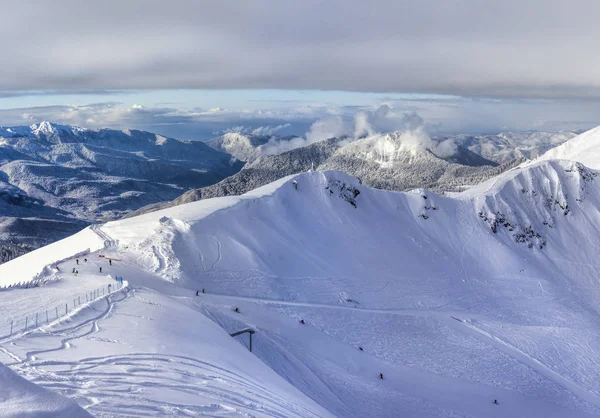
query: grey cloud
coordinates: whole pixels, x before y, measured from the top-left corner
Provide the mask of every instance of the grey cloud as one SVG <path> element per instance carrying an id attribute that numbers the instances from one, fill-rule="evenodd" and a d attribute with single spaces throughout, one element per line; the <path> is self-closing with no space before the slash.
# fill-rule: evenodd
<path id="1" fill-rule="evenodd" d="M 600 97 L 597 51 L 600 28 L 596 21 L 600 11 L 600 3 L 582 0 L 508 0 L 495 2 L 464 0 L 383 0 L 370 2 L 341 0 L 271 1 L 266 0 L 202 2 L 185 0 L 175 2 L 119 0 L 96 2 L 57 0 L 51 2 L 25 1 L 5 3 L 2 8 L 3 22 L 0 28 L 0 47 L 3 63 L 0 67 L 0 90 L 210 88 L 271 88 L 438 93 L 466 96 L 529 97 Z"/>

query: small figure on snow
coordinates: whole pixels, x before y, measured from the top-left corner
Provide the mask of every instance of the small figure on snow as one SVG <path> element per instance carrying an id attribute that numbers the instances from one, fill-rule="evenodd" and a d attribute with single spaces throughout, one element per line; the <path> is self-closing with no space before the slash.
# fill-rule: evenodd
<path id="1" fill-rule="evenodd" d="M 199 291 L 196 291 L 196 296 L 199 296 Z"/>
<path id="2" fill-rule="evenodd" d="M 72 273 L 75 273 L 76 269 L 74 268 L 73 267 Z"/>
<path id="3" fill-rule="evenodd" d="M 237 313 L 240 313 L 240 311 L 238 307 L 236 307 L 234 311 Z"/>
<path id="4" fill-rule="evenodd" d="M 384 380 L 383 379 L 383 375 L 381 372 L 379 375 L 380 379 Z"/>
<path id="5" fill-rule="evenodd" d="M 358 347 L 360 351 L 364 351 L 364 350 L 362 346 L 360 346 Z"/>
<path id="6" fill-rule="evenodd" d="M 84 262 L 87 263 L 87 258 L 86 259 L 85 257 Z"/>
<path id="7" fill-rule="evenodd" d="M 102 267 L 99 267 L 99 272 L 102 273 Z"/>
<path id="8" fill-rule="evenodd" d="M 79 261 L 80 260 L 76 259 L 76 264 L 79 265 Z"/>
<path id="9" fill-rule="evenodd" d="M 296 180 L 292 180 L 294 181 L 292 182 L 294 186 L 295 190 L 298 190 L 298 184 Z"/>
<path id="10" fill-rule="evenodd" d="M 498 405 L 499 404 L 497 400 L 498 399 L 494 399 L 494 404 Z"/>
<path id="11" fill-rule="evenodd" d="M 78 274 L 78 270 L 74 270 L 76 271 L 74 272 L 76 277 Z"/>
<path id="12" fill-rule="evenodd" d="M 203 287 L 202 292 L 203 293 L 205 293 L 205 289 Z"/>
<path id="13" fill-rule="evenodd" d="M 109 259 L 109 265 L 112 265 L 112 259 Z"/>
<path id="14" fill-rule="evenodd" d="M 301 324 L 305 324 L 305 322 L 302 318 L 300 321 Z"/>
<path id="15" fill-rule="evenodd" d="M 59 271 L 60 271 L 59 266 L 55 266 L 56 270 Z"/>

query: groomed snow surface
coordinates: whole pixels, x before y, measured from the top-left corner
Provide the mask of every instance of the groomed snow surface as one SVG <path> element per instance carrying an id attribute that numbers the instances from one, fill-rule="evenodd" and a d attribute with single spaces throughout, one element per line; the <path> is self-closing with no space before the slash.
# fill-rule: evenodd
<path id="1" fill-rule="evenodd" d="M 72 286 L 96 288 L 99 282 L 120 275 L 129 283 L 125 289 L 96 301 L 63 320 L 0 341 L 0 361 L 31 382 L 70 399 L 94 416 L 139 416 L 426 417 L 588 417 L 600 415 L 600 290 L 596 258 L 600 244 L 600 177 L 576 162 L 551 160 L 510 171 L 467 192 L 446 198 L 421 190 L 399 194 L 366 188 L 356 179 L 339 172 L 313 172 L 285 178 L 243 196 L 205 200 L 91 228 L 75 236 L 0 266 L 0 279 L 5 286 L 45 275 L 54 279 L 43 287 L 1 291 L 2 305 L 24 300 L 23 291 L 33 295 L 29 308 L 70 299 Z M 89 260 L 76 277 L 71 272 L 76 262 L 68 253 L 84 255 Z M 252 354 L 248 349 L 248 334 L 232 338 L 229 333 L 248 328 L 255 330 Z M 45 269 L 56 264 L 60 270 Z"/>

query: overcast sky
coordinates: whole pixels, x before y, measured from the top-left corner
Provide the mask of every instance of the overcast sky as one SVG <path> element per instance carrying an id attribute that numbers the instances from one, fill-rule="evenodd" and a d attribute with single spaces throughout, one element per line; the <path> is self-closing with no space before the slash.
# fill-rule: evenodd
<path id="1" fill-rule="evenodd" d="M 175 123 L 188 137 L 202 127 L 203 135 L 242 125 L 283 127 L 279 131 L 301 131 L 312 120 L 334 114 L 347 114 L 358 108 L 375 108 L 384 103 L 420 113 L 433 129 L 476 131 L 539 129 L 583 129 L 597 125 L 600 103 L 600 2 L 593 0 L 503 0 L 325 1 L 303 0 L 198 1 L 106 0 L 99 2 L 64 0 L 0 0 L 2 21 L 0 25 L 0 124 L 26 124 L 42 118 L 90 126 L 152 125 L 152 121 L 173 133 Z"/>

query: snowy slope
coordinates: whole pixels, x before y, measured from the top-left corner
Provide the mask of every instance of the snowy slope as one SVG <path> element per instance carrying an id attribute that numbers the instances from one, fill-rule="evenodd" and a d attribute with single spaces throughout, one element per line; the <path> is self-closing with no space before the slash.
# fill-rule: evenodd
<path id="1" fill-rule="evenodd" d="M 538 160 L 566 159 L 580 162 L 589 167 L 595 169 L 600 169 L 600 127 L 596 127 L 573 138 L 561 145 L 550 150 L 541 156 Z"/>
<path id="2" fill-rule="evenodd" d="M 600 414 L 599 308 L 600 304 L 599 266 L 593 261 L 600 246 L 600 188 L 596 172 L 572 161 L 548 161 L 512 169 L 463 193 L 444 197 L 422 190 L 400 193 L 371 189 L 341 172 L 315 172 L 287 177 L 242 196 L 203 200 L 93 228 L 103 246 L 101 254 L 122 260 L 110 267 L 92 252 L 88 257 L 110 274 L 125 276 L 133 288 L 97 307 L 97 320 L 70 319 L 76 336 L 52 326 L 1 344 L 4 362 L 42 386 L 55 387 L 95 413 L 114 414 L 145 410 L 149 415 L 199 413 L 209 405 L 241 405 L 230 394 L 243 395 L 244 412 L 257 414 L 266 403 L 286 417 L 291 407 L 298 416 L 383 417 L 410 416 L 537 417 L 596 416 Z M 249 327 L 255 329 L 254 352 L 260 362 L 224 333 L 215 324 L 230 332 Z M 0 277 L 14 281 L 27 280 L 16 260 L 0 266 Z M 90 248 L 91 237 L 82 235 L 67 244 L 74 255 Z M 48 259 L 38 250 L 21 257 L 40 271 Z M 220 369 L 216 376 L 193 366 L 198 360 Z M 23 297 L 13 290 L 0 293 L 5 304 Z M 254 389 L 257 381 L 268 385 L 266 399 Z M 61 272 L 71 270 L 73 259 L 58 262 Z M 44 287 L 24 290 L 49 295 L 52 283 Z M 59 273 L 59 283 L 79 280 L 66 273 Z M 104 391 L 116 382 L 119 386 L 107 397 Z M 254 378 L 255 373 L 265 373 L 264 380 Z M 56 246 L 56 261 L 64 256 Z M 64 384 L 54 386 L 58 375 Z"/>
<path id="3" fill-rule="evenodd" d="M 0 257 L 0 262 L 12 258 L 13 253 L 18 254 L 72 234 L 91 222 L 117 218 L 140 207 L 156 202 L 172 199 L 189 189 L 213 184 L 238 171 L 243 163 L 231 161 L 231 156 L 217 151 L 199 142 L 177 140 L 142 131 L 92 130 L 43 122 L 29 127 L 0 128 Z"/>
<path id="4" fill-rule="evenodd" d="M 0 363 L 0 386 L 2 389 L 0 395 L 0 405 L 2 409 L 0 413 L 3 417 L 25 418 L 25 417 L 58 416 L 67 418 L 86 417 L 92 417 L 87 413 L 74 402 L 29 382 L 12 371 Z"/>

